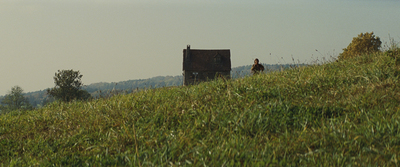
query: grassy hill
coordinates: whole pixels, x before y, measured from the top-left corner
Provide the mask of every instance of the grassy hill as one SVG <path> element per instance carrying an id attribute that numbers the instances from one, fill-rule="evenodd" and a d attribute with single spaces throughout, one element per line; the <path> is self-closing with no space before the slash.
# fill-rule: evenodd
<path id="1" fill-rule="evenodd" d="M 138 89 L 144 89 L 171 86 L 175 86 L 182 85 L 182 76 L 159 76 L 146 79 L 129 80 L 125 81 L 107 83 L 109 82 L 103 82 L 95 83 L 83 86 L 83 89 L 89 92 L 94 98 L 103 97 L 107 97 L 112 94 L 119 93 L 124 92 L 122 93 L 135 91 Z M 36 107 L 42 106 L 49 101 L 53 100 L 47 96 L 46 90 L 41 90 L 39 91 L 25 93 L 25 97 L 29 99 L 30 104 Z M 0 101 L 4 97 L 0 96 Z"/>
<path id="2" fill-rule="evenodd" d="M 109 97 L 115 94 L 122 93 L 132 92 L 145 89 L 154 88 L 166 87 L 173 86 L 181 86 L 183 82 L 183 76 L 158 76 L 153 78 L 131 80 L 116 82 L 110 82 L 112 83 L 104 82 L 94 83 L 87 85 L 83 86 L 83 89 L 89 92 L 94 98 L 105 97 Z M 54 100 L 49 98 L 45 90 L 39 90 L 41 91 L 28 92 L 23 95 L 28 98 L 31 105 L 35 107 L 40 107 L 49 102 Z M 232 68 L 231 75 L 233 79 L 242 78 L 250 75 L 251 65 L 246 65 Z M 270 72 L 288 68 L 294 66 L 305 66 L 305 64 L 268 64 L 263 64 L 266 68 L 265 72 Z M 0 102 L 4 97 L 5 96 L 0 96 Z"/>
<path id="3" fill-rule="evenodd" d="M 349 60 L 296 68 L 233 80 L 219 80 L 186 87 L 171 87 L 152 89 L 131 94 L 114 96 L 108 99 L 99 99 L 87 102 L 55 103 L 40 109 L 21 113 L 16 111 L 0 116 L 0 163 L 6 166 L 36 165 L 45 166 L 55 165 L 60 166 L 163 166 L 319 166 L 343 166 L 347 165 L 360 166 L 374 165 L 381 166 L 398 166 L 400 158 L 400 85 L 399 81 L 400 69 L 400 55 L 371 54 Z"/>

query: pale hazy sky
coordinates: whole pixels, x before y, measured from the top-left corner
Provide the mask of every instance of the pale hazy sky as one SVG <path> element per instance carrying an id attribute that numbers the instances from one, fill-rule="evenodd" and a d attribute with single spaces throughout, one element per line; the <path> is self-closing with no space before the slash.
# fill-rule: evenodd
<path id="1" fill-rule="evenodd" d="M 136 79 L 144 79 L 156 76 L 182 75 L 182 51 L 189 43 L 192 49 L 231 49 L 232 67 L 252 64 L 255 57 L 259 58 L 262 63 L 275 64 L 293 63 L 292 56 L 296 62 L 307 63 L 323 57 L 337 56 L 359 33 L 372 31 L 385 42 L 389 41 L 389 35 L 400 42 L 400 0 L 394 0 L 197 0 L 32 0 L 0 0 L 0 96 L 8 93 L 14 85 L 19 85 L 27 92 L 42 90 L 54 86 L 53 77 L 57 70 L 66 69 L 79 70 L 83 75 L 82 82 L 87 85 L 98 82 L 115 82 Z"/>

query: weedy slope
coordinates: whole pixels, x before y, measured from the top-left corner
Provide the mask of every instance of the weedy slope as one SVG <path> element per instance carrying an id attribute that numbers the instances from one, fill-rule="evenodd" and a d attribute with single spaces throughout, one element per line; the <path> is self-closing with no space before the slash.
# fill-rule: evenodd
<path id="1" fill-rule="evenodd" d="M 368 165 L 389 166 L 399 165 L 400 155 L 400 115 L 399 111 L 400 93 L 399 75 L 400 71 L 399 55 L 389 56 L 382 53 L 368 55 L 348 60 L 296 68 L 234 80 L 219 80 L 186 87 L 172 87 L 148 90 L 132 94 L 115 96 L 108 99 L 100 99 L 87 102 L 53 103 L 41 109 L 23 112 L 16 111 L 0 116 L 0 161 L 3 165 L 18 166 L 36 165 L 45 166 L 55 165 L 60 166 L 190 166 L 266 166 L 270 165 L 297 166 L 341 166 L 345 165 L 364 166 Z"/>

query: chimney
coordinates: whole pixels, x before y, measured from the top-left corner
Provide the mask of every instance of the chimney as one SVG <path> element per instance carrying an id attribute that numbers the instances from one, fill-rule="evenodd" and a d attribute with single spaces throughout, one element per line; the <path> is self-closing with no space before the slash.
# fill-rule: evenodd
<path id="1" fill-rule="evenodd" d="M 186 58 L 189 62 L 190 60 L 190 45 L 187 45 L 186 54 Z"/>

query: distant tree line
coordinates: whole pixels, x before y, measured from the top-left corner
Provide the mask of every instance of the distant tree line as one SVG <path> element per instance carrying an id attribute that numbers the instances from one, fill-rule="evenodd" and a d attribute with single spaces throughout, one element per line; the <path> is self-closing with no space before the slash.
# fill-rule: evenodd
<path id="1" fill-rule="evenodd" d="M 24 97 L 24 93 L 22 88 L 18 86 L 13 86 L 15 87 L 12 87 L 10 92 L 2 98 L 0 102 L 1 102 L 2 105 L 0 105 L 0 114 L 15 110 L 27 110 L 32 109 L 32 107 L 29 102 L 28 98 Z"/>

